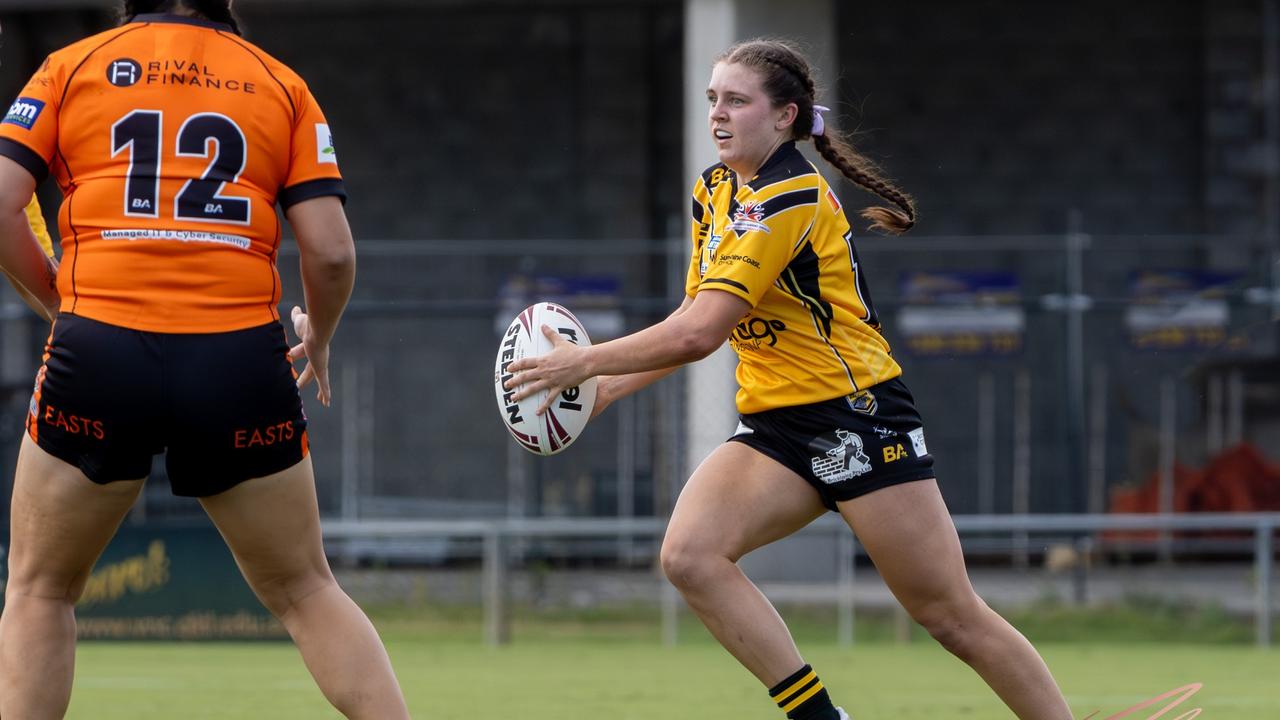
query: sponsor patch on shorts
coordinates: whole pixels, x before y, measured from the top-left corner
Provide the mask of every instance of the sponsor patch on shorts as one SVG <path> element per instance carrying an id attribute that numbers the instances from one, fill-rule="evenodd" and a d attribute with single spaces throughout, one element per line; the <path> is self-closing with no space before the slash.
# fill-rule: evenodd
<path id="1" fill-rule="evenodd" d="M 817 437 L 810 444 L 810 451 L 821 451 L 811 457 L 810 462 L 813 475 L 821 481 L 829 485 L 850 480 L 870 472 L 872 468 L 869 457 L 864 451 L 864 442 L 858 434 L 846 429 L 837 429 L 833 433 Z"/>
<path id="2" fill-rule="evenodd" d="M 925 441 L 923 427 L 908 431 L 908 436 L 910 439 L 914 450 L 917 457 L 925 457 L 928 453 Z"/>

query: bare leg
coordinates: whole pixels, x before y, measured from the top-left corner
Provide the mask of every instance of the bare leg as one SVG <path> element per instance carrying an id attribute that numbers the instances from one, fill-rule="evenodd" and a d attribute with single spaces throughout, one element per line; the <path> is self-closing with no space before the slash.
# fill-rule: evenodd
<path id="1" fill-rule="evenodd" d="M 0 620 L 0 716 L 20 720 L 38 720 L 64 717 L 69 703 L 74 671 L 75 635 L 74 602 L 80 597 L 94 564 L 140 492 L 142 480 L 95 485 L 76 468 L 45 452 L 24 433 L 17 463 L 10 520 L 9 579 L 5 589 L 5 608 Z"/>
<path id="2" fill-rule="evenodd" d="M 804 663 L 785 624 L 772 605 L 735 563 L 747 552 L 794 533 L 825 512 L 816 493 L 802 479 L 773 460 L 740 443 L 728 442 L 716 449 L 693 474 L 680 495 L 662 545 L 661 560 L 664 571 L 708 629 L 728 651 L 769 689 L 802 667 Z"/>
<path id="3" fill-rule="evenodd" d="M 975 593 L 968 578 L 957 533 L 934 479 L 892 486 L 840 504 L 840 510 L 868 552 L 891 591 L 912 617 L 948 650 L 971 666 L 1010 708 L 1022 720 L 1070 720 L 1072 716 L 1065 699 L 1041 657 L 1025 637 L 985 604 Z"/>
<path id="4" fill-rule="evenodd" d="M 410 717 L 384 646 L 367 617 L 336 583 L 324 554 L 310 457 L 283 472 L 246 482 L 220 494 L 200 500 L 229 545 L 244 576 L 265 606 L 284 624 L 303 656 L 304 662 L 327 699 L 347 718 L 393 720 Z"/>

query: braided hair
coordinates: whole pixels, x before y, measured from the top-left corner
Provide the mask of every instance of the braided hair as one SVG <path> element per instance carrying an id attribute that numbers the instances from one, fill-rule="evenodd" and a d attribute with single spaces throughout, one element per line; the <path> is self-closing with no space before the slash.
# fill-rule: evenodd
<path id="1" fill-rule="evenodd" d="M 181 7 L 195 12 L 206 19 L 228 25 L 238 35 L 242 34 L 239 26 L 238 19 L 230 7 L 230 0 L 123 0 L 120 11 L 120 24 L 131 23 L 138 14 L 172 12 Z"/>
<path id="2" fill-rule="evenodd" d="M 822 135 L 813 135 L 814 107 L 817 90 L 809 64 L 798 50 L 785 41 L 769 39 L 754 39 L 731 46 L 717 58 L 717 62 L 742 64 L 761 74 L 763 89 L 776 107 L 795 102 L 798 112 L 791 130 L 795 140 L 812 139 L 819 154 L 853 183 L 893 204 L 896 208 L 877 206 L 864 208 L 859 214 L 871 222 L 871 228 L 894 234 L 905 232 L 915 225 L 916 211 L 912 197 L 894 185 L 872 161 L 858 153 L 848 141 L 827 128 Z"/>

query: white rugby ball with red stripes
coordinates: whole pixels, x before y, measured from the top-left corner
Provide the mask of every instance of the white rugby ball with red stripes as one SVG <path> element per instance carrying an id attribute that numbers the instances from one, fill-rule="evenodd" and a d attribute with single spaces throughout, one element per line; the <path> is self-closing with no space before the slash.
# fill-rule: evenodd
<path id="1" fill-rule="evenodd" d="M 534 413 L 548 395 L 544 389 L 518 402 L 513 401 L 514 390 L 504 390 L 503 383 L 513 375 L 507 371 L 507 366 L 518 359 L 541 356 L 552 350 L 552 342 L 543 335 L 540 329 L 544 323 L 556 330 L 565 340 L 584 347 L 590 345 L 588 334 L 580 321 L 566 307 L 550 302 L 540 302 L 526 308 L 512 321 L 501 340 L 496 360 L 494 381 L 496 397 L 503 423 L 520 446 L 539 455 L 553 455 L 565 449 L 582 433 L 592 414 L 596 397 L 597 379 L 593 376 L 579 386 L 562 391 L 542 416 Z"/>

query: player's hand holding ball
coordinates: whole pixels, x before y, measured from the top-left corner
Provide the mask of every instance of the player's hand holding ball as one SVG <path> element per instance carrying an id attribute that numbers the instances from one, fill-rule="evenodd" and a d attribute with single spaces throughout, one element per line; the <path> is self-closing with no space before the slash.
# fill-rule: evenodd
<path id="1" fill-rule="evenodd" d="M 566 309 L 553 303 L 542 302 L 525 309 L 512 321 L 501 342 L 495 366 L 495 393 L 504 422 L 511 433 L 521 445 L 532 452 L 548 455 L 560 452 L 579 435 L 593 414 L 597 392 L 597 383 L 586 364 L 585 349 L 590 346 L 590 340 L 581 322 Z"/>

